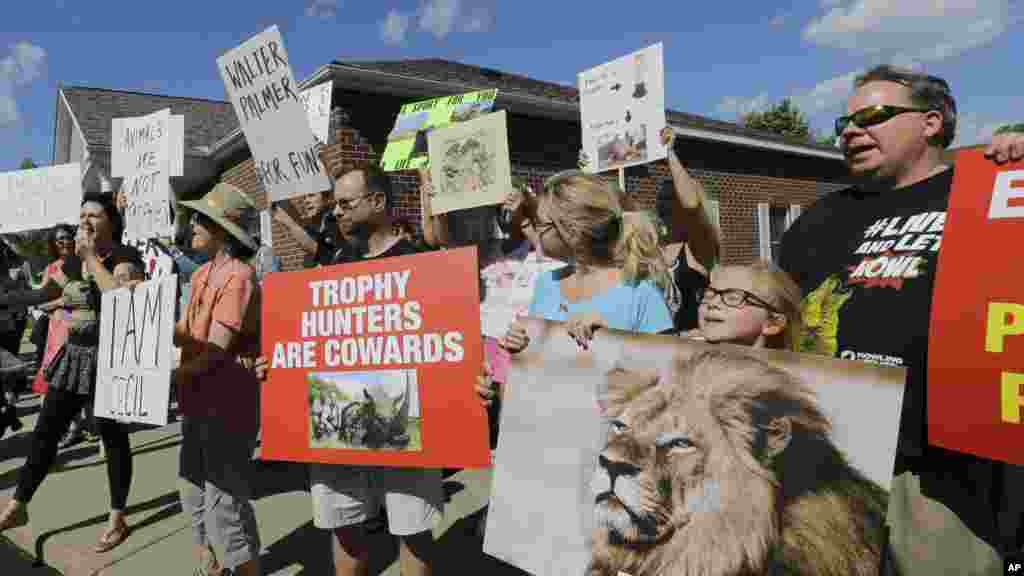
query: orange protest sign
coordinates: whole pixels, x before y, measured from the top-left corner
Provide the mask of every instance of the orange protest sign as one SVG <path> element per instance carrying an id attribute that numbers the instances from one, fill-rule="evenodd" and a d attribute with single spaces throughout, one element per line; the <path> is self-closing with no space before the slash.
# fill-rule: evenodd
<path id="1" fill-rule="evenodd" d="M 461 249 L 382 259 L 266 276 L 263 287 L 263 352 L 271 364 L 262 393 L 262 458 L 271 460 L 412 467 L 484 467 L 490 464 L 487 416 L 475 395 L 474 385 L 483 363 L 476 248 Z"/>
<path id="2" fill-rule="evenodd" d="M 939 259 L 932 305 L 929 347 L 927 406 L 929 444 L 1015 464 L 1024 464 L 1024 273 L 1024 162 L 1000 166 L 984 158 L 979 150 L 969 150 L 958 155 Z"/>

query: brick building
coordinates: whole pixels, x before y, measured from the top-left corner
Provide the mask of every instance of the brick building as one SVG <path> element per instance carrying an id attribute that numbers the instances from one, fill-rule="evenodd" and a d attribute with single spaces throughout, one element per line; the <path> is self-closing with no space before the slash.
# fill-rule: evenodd
<path id="1" fill-rule="evenodd" d="M 328 162 L 346 165 L 379 159 L 401 104 L 411 101 L 498 87 L 497 109 L 507 110 L 509 146 L 513 171 L 537 186 L 552 172 L 575 166 L 581 143 L 577 89 L 442 59 L 379 62 L 331 62 L 300 83 L 302 89 L 333 80 L 331 135 L 327 154 Z M 677 152 L 692 175 L 703 183 L 711 200 L 709 209 L 721 229 L 724 262 L 743 262 L 760 256 L 771 257 L 774 244 L 799 207 L 805 207 L 824 194 L 843 186 L 846 173 L 840 154 L 835 149 L 690 114 L 668 110 L 667 121 L 677 134 Z M 230 103 L 93 88 L 62 86 L 58 90 L 53 159 L 54 164 L 79 161 L 83 166 L 84 190 L 113 189 L 118 183 L 109 178 L 111 118 L 143 115 L 169 106 L 173 114 L 185 114 L 185 177 L 171 181 L 178 199 L 198 197 L 220 179 L 240 186 L 265 207 L 265 195 L 256 177 L 252 158 Z M 626 169 L 626 190 L 641 207 L 652 208 L 658 185 L 670 177 L 666 161 Z M 396 202 L 399 214 L 419 223 L 418 176 L 414 171 L 392 173 L 398 192 Z M 287 270 L 301 267 L 301 251 L 277 222 L 273 228 L 274 245 Z"/>

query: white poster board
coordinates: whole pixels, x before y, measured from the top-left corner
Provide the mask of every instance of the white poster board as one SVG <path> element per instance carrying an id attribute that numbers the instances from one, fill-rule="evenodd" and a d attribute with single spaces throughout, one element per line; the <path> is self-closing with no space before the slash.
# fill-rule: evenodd
<path id="1" fill-rule="evenodd" d="M 217 59 L 218 68 L 252 154 L 256 166 L 258 179 L 272 202 L 298 196 L 321 192 L 330 188 L 330 183 L 317 153 L 318 144 L 307 120 L 280 33 L 276 25 L 265 30 Z"/>
<path id="2" fill-rule="evenodd" d="M 646 163 L 667 157 L 667 150 L 660 140 L 660 130 L 666 125 L 665 108 L 663 54 L 662 43 L 652 46 L 578 74 L 583 148 L 590 160 L 585 170 L 595 173 Z"/>
<path id="3" fill-rule="evenodd" d="M 123 177 L 122 190 L 126 194 L 125 225 L 125 234 L 127 238 L 143 239 L 174 235 L 171 211 L 170 163 L 172 131 L 169 107 L 145 116 L 129 118 L 116 118 L 112 120 L 111 174 L 115 177 Z"/>
<path id="4" fill-rule="evenodd" d="M 503 110 L 431 131 L 428 135 L 428 146 L 434 195 L 431 200 L 432 211 L 437 214 L 503 203 L 511 187 L 511 171 L 507 137 L 507 125 L 506 114 Z"/>
<path id="5" fill-rule="evenodd" d="M 79 162 L 48 167 L 0 173 L 0 221 L 0 233 L 10 233 L 49 228 L 61 223 L 78 224 L 82 196 L 81 169 Z"/>
<path id="6" fill-rule="evenodd" d="M 179 177 L 183 176 L 184 170 L 184 115 L 171 115 L 169 125 L 169 165 L 168 172 L 171 177 Z"/>
<path id="7" fill-rule="evenodd" d="M 306 112 L 310 127 L 319 143 L 327 144 L 329 138 L 331 103 L 333 82 L 329 81 L 302 91 L 300 97 Z"/>
<path id="8" fill-rule="evenodd" d="M 98 353 L 98 372 L 94 406 L 95 416 L 123 421 L 163 426 L 167 424 L 171 376 L 175 363 L 173 336 L 178 283 L 176 275 L 170 275 L 138 284 L 133 290 L 123 288 L 102 293 L 100 337 Z"/>

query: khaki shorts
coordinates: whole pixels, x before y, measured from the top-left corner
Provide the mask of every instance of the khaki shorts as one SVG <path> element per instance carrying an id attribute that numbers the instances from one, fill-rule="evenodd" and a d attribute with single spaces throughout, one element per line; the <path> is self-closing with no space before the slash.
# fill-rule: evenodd
<path id="1" fill-rule="evenodd" d="M 891 565 L 895 563 L 898 567 L 900 576 L 928 575 L 993 576 L 1004 574 L 1003 561 L 998 553 L 991 545 L 980 539 L 946 506 L 921 494 L 919 477 L 908 471 L 895 477 L 892 481 L 887 519 L 890 529 L 890 540 L 895 562 L 889 561 L 888 574 L 895 574 Z"/>
<path id="2" fill-rule="evenodd" d="M 379 517 L 382 507 L 386 510 L 390 532 L 397 536 L 409 536 L 432 530 L 441 517 L 443 498 L 441 469 L 424 469 L 311 464 L 310 471 L 314 526 L 323 529 L 333 529 L 366 523 Z"/>

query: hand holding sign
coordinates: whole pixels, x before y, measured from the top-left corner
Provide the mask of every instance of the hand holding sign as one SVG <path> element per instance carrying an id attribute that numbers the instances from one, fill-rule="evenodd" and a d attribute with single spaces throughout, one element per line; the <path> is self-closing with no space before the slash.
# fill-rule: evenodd
<path id="1" fill-rule="evenodd" d="M 1024 160 L 1024 133 L 1014 132 L 1007 132 L 1009 133 L 998 134 L 993 137 L 992 142 L 984 149 L 984 157 L 992 159 L 998 164 L 1002 164 L 1008 161 L 1015 161 Z"/>

